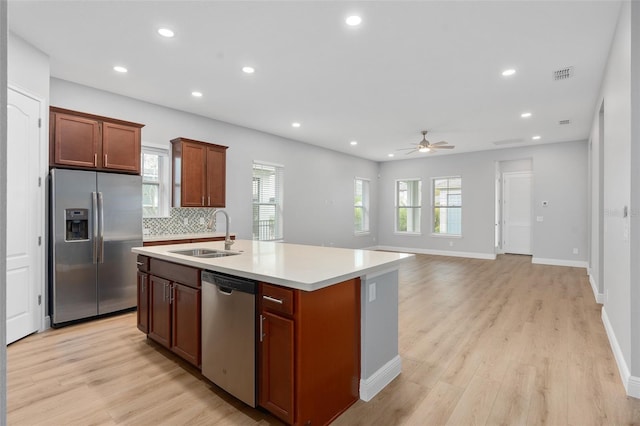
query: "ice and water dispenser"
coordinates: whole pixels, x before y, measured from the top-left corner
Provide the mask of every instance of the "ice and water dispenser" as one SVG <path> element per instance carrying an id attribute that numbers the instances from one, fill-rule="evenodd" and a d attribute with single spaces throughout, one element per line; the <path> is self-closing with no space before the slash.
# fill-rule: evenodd
<path id="1" fill-rule="evenodd" d="M 88 209 L 65 209 L 66 225 L 65 241 L 85 240 L 89 240 L 89 228 L 88 220 L 89 214 Z"/>

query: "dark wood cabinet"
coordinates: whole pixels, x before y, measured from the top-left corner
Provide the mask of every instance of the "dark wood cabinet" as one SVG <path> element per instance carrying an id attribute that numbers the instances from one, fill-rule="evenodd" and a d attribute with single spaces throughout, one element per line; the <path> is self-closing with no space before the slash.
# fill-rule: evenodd
<path id="1" fill-rule="evenodd" d="M 261 375 L 259 381 L 259 404 L 273 414 L 288 423 L 293 423 L 294 385 L 294 320 L 267 312 L 263 311 L 260 318 L 263 333 L 260 345 L 260 353 L 259 362 Z"/>
<path id="2" fill-rule="evenodd" d="M 289 424 L 302 425 L 328 424 L 357 400 L 359 396 L 360 362 L 360 279 L 352 279 L 329 287 L 309 292 L 260 283 L 259 296 L 259 319 L 262 329 L 258 352 L 260 370 L 258 377 L 258 399 L 261 406 Z"/>
<path id="3" fill-rule="evenodd" d="M 147 333 L 149 332 L 149 276 L 146 272 L 138 271 L 137 274 L 137 326 L 142 332 Z"/>
<path id="4" fill-rule="evenodd" d="M 172 321 L 172 351 L 176 353 L 196 366 L 200 365 L 200 355 L 201 351 L 200 346 L 201 338 L 200 327 L 201 321 L 200 306 L 201 290 L 176 283 L 174 283 L 172 290 L 172 301 L 173 307 L 172 312 L 173 316 Z"/>
<path id="5" fill-rule="evenodd" d="M 201 307 L 200 273 L 199 269 L 151 258 L 149 265 L 148 285 L 149 291 L 149 311 L 148 337 L 166 347 L 195 366 L 199 366 L 201 361 L 200 311 Z M 138 305 L 139 316 L 143 308 L 139 298 Z"/>
<path id="6" fill-rule="evenodd" d="M 50 107 L 50 166 L 107 171 L 113 171 L 136 174 L 140 173 L 141 132 L 142 124 L 129 122 L 55 107 Z"/>
<path id="7" fill-rule="evenodd" d="M 103 136 L 102 145 L 103 150 L 102 163 L 104 169 L 132 172 L 133 173 L 140 174 L 141 156 L 141 128 L 108 122 L 104 121 L 102 125 Z"/>
<path id="8" fill-rule="evenodd" d="M 184 138 L 172 139 L 172 159 L 173 163 L 172 174 L 173 187 L 172 196 L 174 207 L 224 207 L 226 202 L 226 153 L 227 147 Z"/>
<path id="9" fill-rule="evenodd" d="M 152 275 L 150 275 L 149 280 L 150 289 L 149 320 L 149 327 L 148 336 L 159 343 L 168 348 L 171 348 L 171 308 L 170 299 L 171 281 Z"/>

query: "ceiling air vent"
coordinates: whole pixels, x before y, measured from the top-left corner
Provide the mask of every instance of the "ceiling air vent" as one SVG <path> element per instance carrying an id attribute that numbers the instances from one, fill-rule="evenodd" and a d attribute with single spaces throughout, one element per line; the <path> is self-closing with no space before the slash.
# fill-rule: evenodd
<path id="1" fill-rule="evenodd" d="M 557 123 L 560 125 L 567 125 L 571 124 L 571 120 L 567 119 L 563 120 L 561 120 Z"/>
<path id="2" fill-rule="evenodd" d="M 571 67 L 567 67 L 553 71 L 553 77 L 554 81 L 566 80 L 567 79 L 573 76 L 574 71 L 573 66 L 569 66 Z"/>

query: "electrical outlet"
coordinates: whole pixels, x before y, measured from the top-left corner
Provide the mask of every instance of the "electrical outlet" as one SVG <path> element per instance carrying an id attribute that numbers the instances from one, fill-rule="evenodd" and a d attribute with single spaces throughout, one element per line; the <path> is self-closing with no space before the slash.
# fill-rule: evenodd
<path id="1" fill-rule="evenodd" d="M 375 282 L 369 284 L 369 296 L 368 301 L 371 302 L 375 301 L 376 297 L 376 284 Z"/>
<path id="2" fill-rule="evenodd" d="M 536 219 L 537 222 L 542 222 L 544 221 L 544 217 L 542 216 L 537 216 Z"/>
<path id="3" fill-rule="evenodd" d="M 184 218 L 183 220 L 183 224 L 186 225 L 188 225 L 188 218 Z"/>
<path id="4" fill-rule="evenodd" d="M 449 241 L 449 246 L 452 247 L 454 246 L 454 242 L 453 241 Z"/>
<path id="5" fill-rule="evenodd" d="M 577 248 L 573 248 L 573 254 L 575 255 L 579 254 L 579 249 Z"/>
<path id="6" fill-rule="evenodd" d="M 200 217 L 199 219 L 199 223 L 200 225 L 204 225 L 205 224 L 205 220 L 204 217 Z"/>

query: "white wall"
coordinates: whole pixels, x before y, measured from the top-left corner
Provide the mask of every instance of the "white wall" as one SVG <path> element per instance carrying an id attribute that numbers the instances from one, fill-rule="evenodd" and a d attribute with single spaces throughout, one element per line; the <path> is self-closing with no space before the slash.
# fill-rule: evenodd
<path id="1" fill-rule="evenodd" d="M 371 205 L 375 207 L 377 200 L 377 163 L 250 129 L 186 113 L 61 80 L 51 78 L 51 105 L 145 124 L 142 133 L 142 141 L 169 147 L 171 138 L 184 137 L 228 146 L 227 155 L 227 210 L 232 218 L 231 231 L 236 233 L 239 239 L 252 239 L 252 161 L 257 160 L 284 165 L 284 237 L 286 242 L 355 248 L 371 247 L 375 242 L 377 220 L 374 209 L 371 216 L 372 232 L 367 236 L 355 236 L 353 229 L 353 180 L 356 176 L 371 179 Z M 224 230 L 224 225 L 219 221 L 218 230 Z"/>
<path id="2" fill-rule="evenodd" d="M 379 244 L 383 246 L 410 249 L 426 252 L 437 252 L 490 258 L 494 256 L 495 191 L 495 162 L 502 161 L 532 159 L 533 180 L 534 216 L 544 216 L 544 223 L 533 222 L 533 258 L 584 267 L 587 256 L 587 145 L 585 141 L 570 142 L 441 156 L 435 155 L 419 159 L 382 163 L 380 169 L 381 181 L 380 185 L 379 226 Z M 462 238 L 452 238 L 430 235 L 431 216 L 430 203 L 432 177 L 462 176 Z M 418 237 L 394 234 L 394 183 L 396 179 L 421 177 L 423 184 L 422 234 Z M 549 201 L 549 207 L 541 207 L 541 200 Z M 573 248 L 578 248 L 579 254 L 573 255 Z"/>
<path id="3" fill-rule="evenodd" d="M 597 288 L 602 289 L 603 307 L 602 316 L 623 383 L 629 395 L 640 397 L 640 267 L 638 259 L 640 255 L 640 39 L 640 5 L 636 2 L 623 2 L 604 77 L 598 102 L 595 106 L 591 138 L 594 147 L 598 144 L 604 158 L 599 158 L 594 148 L 591 157 L 592 176 L 603 175 L 602 205 L 591 204 L 592 219 L 601 213 L 604 227 L 602 241 L 600 245 L 602 262 L 602 283 L 597 283 Z M 591 198 L 598 197 L 599 188 L 592 178 Z M 592 223 L 592 246 L 599 244 L 594 231 L 596 224 Z M 600 105 L 605 105 L 602 123 L 600 116 Z M 629 215 L 623 216 L 627 206 Z M 598 266 L 592 258 L 593 268 Z"/>
<path id="4" fill-rule="evenodd" d="M 629 365 L 631 356 L 630 327 L 630 260 L 628 232 L 629 220 L 623 217 L 624 206 L 629 206 L 630 196 L 630 48 L 630 25 L 629 4 L 625 3 L 622 7 L 615 37 L 613 41 L 602 87 L 602 93 L 594 117 L 594 123 L 598 122 L 600 104 L 604 102 L 604 133 L 602 142 L 604 149 L 604 189 L 603 210 L 604 232 L 602 246 L 603 252 L 604 314 L 614 334 L 614 352 L 619 351 L 624 360 L 625 364 Z M 599 126 L 595 124 L 592 140 L 598 139 L 597 130 Z"/>
<path id="5" fill-rule="evenodd" d="M 7 63 L 8 73 L 8 84 L 19 89 L 22 89 L 37 97 L 45 100 L 49 100 L 49 60 L 48 56 L 13 33 L 9 33 L 8 44 L 8 59 Z M 46 115 L 48 121 L 48 112 Z"/>

